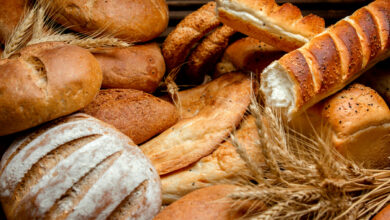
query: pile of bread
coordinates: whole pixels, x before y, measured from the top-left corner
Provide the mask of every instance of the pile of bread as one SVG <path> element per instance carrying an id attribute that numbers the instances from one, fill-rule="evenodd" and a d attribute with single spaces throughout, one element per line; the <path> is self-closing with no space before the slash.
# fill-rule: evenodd
<path id="1" fill-rule="evenodd" d="M 390 54 L 390 0 L 377 0 L 358 10 L 350 16 L 327 28 L 323 19 L 314 15 L 303 16 L 298 8 L 288 3 L 279 6 L 274 0 L 218 0 L 209 2 L 183 19 L 161 45 L 152 41 L 166 29 L 169 20 L 167 3 L 163 0 L 36 0 L 0 0 L 0 41 L 5 49 L 0 64 L 0 152 L 4 152 L 0 164 L 0 200 L 7 219 L 232 219 L 241 217 L 250 208 L 243 206 L 232 212 L 233 201 L 226 198 L 236 186 L 223 184 L 238 180 L 250 172 L 229 138 L 233 131 L 252 161 L 263 162 L 261 150 L 255 145 L 259 140 L 255 118 L 247 111 L 254 95 L 263 100 L 264 104 L 280 112 L 286 123 L 308 136 L 329 130 L 332 144 L 344 156 L 367 168 L 381 169 L 390 167 L 390 72 L 388 58 Z M 64 42 L 48 40 L 18 48 L 8 56 L 10 45 L 21 29 L 19 23 L 26 20 L 34 3 L 55 13 L 47 14 L 44 21 L 68 28 L 67 33 L 96 38 L 103 36 L 130 44 L 126 46 L 109 46 L 87 49 Z M 163 82 L 164 75 L 168 79 L 176 74 L 180 91 Z M 189 89 L 179 84 L 192 85 Z M 237 40 L 243 33 L 248 36 Z"/>

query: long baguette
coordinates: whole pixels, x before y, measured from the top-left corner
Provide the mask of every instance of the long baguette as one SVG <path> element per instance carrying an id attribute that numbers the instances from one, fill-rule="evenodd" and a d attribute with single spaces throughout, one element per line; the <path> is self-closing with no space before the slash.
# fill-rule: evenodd
<path id="1" fill-rule="evenodd" d="M 261 91 L 264 95 L 266 104 L 282 110 L 290 119 L 299 114 L 311 106 L 341 89 L 379 61 L 386 59 L 390 54 L 390 0 L 378 0 L 356 11 L 353 15 L 345 18 L 315 37 L 309 42 L 302 47 L 287 54 L 277 61 L 273 62 L 263 71 L 261 79 Z"/>

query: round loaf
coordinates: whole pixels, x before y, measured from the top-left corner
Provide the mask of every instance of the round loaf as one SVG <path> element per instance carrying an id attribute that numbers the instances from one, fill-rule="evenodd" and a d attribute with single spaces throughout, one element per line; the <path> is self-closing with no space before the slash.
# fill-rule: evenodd
<path id="1" fill-rule="evenodd" d="M 76 114 L 45 125 L 26 135 L 14 141 L 6 153 L 2 157 L 0 169 L 0 198 L 8 220 L 39 219 L 152 219 L 159 211 L 161 204 L 161 192 L 159 178 L 155 170 L 148 160 L 129 138 L 110 126 L 94 118 L 84 114 Z"/>
<path id="2" fill-rule="evenodd" d="M 172 126 L 178 119 L 178 114 L 175 106 L 168 102 L 141 91 L 130 89 L 110 89 L 106 90 L 101 90 L 96 98 L 88 105 L 82 111 L 114 126 L 133 140 L 137 144 L 142 143 Z"/>
<path id="3" fill-rule="evenodd" d="M 54 19 L 61 24 L 75 31 L 88 34 L 95 33 L 104 33 L 131 42 L 143 42 L 151 40 L 159 36 L 166 28 L 168 24 L 168 8 L 165 0 L 96 0 L 92 1 L 88 0 L 46 0 L 57 12 Z"/>
<path id="4" fill-rule="evenodd" d="M 1 4 L 0 11 L 0 43 L 4 44 L 11 34 L 14 29 L 17 25 L 23 16 L 28 0 L 0 0 L 0 6 Z"/>
<path id="5" fill-rule="evenodd" d="M 0 124 L 5 126 L 0 126 L 0 136 L 9 134 L 24 130 L 48 121 L 74 112 L 84 107 L 91 102 L 98 92 L 102 81 L 102 73 L 99 64 L 92 54 L 86 50 L 79 47 L 57 42 L 46 42 L 26 47 L 9 59 L 0 60 Z"/>
<path id="6" fill-rule="evenodd" d="M 135 89 L 150 93 L 153 93 L 158 86 L 165 72 L 165 63 L 159 47 L 156 43 L 151 43 L 144 45 L 137 45 L 126 48 L 110 48 L 100 49 L 93 52 L 94 55 L 100 63 L 103 73 L 103 79 L 102 88 L 116 88 Z"/>

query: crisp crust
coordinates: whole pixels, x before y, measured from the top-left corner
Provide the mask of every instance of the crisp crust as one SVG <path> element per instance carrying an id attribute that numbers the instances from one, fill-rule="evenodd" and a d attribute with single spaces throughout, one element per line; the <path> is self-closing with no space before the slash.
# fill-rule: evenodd
<path id="1" fill-rule="evenodd" d="M 223 52 L 227 47 L 229 42 L 229 38 L 237 31 L 225 25 L 222 26 L 218 28 L 212 33 L 203 40 L 195 49 L 188 58 L 188 62 L 186 66 L 185 73 L 188 79 L 192 82 L 201 82 L 203 79 L 205 74 L 210 73 L 213 69 L 217 61 L 221 56 Z"/>
<path id="2" fill-rule="evenodd" d="M 233 73 L 231 74 L 226 74 L 211 82 L 206 84 L 206 88 L 202 94 L 205 99 L 205 105 L 191 117 L 181 120 L 176 124 L 158 136 L 141 146 L 142 150 L 150 159 L 160 175 L 169 173 L 187 166 L 212 152 L 228 135 L 231 131 L 241 120 L 250 102 L 250 98 L 252 87 L 251 80 L 243 74 Z"/>
<path id="3" fill-rule="evenodd" d="M 323 19 L 314 15 L 303 17 L 299 9 L 291 4 L 287 3 L 280 6 L 276 4 L 274 0 L 264 0 L 260 1 L 252 0 L 217 0 L 217 4 L 218 16 L 222 22 L 245 34 L 288 52 L 297 48 L 298 48 L 304 44 L 311 38 L 320 33 L 325 29 L 325 23 Z M 257 25 L 237 15 L 232 14 L 236 12 L 244 11 L 256 17 L 264 25 Z M 276 30 L 270 31 L 264 26 L 275 26 L 285 31 L 285 33 Z M 289 37 L 286 33 L 298 34 L 302 36 L 302 39 Z M 229 4 L 239 5 L 242 9 L 237 9 L 232 6 L 226 6 Z M 262 18 L 256 16 L 254 11 L 262 14 Z"/>
<path id="4" fill-rule="evenodd" d="M 135 89 L 150 93 L 154 92 L 158 86 L 165 72 L 165 63 L 159 47 L 156 43 L 149 43 L 151 44 L 140 45 L 136 45 L 126 48 L 102 48 L 93 51 L 93 54 L 99 62 L 102 68 L 103 74 L 103 79 L 102 88 L 114 88 Z"/>
<path id="5" fill-rule="evenodd" d="M 374 217 L 372 220 L 385 220 L 390 219 L 390 205 L 388 205 L 384 208 L 376 215 Z"/>
<path id="6" fill-rule="evenodd" d="M 145 42 L 153 39 L 159 36 L 167 27 L 169 18 L 168 13 L 168 8 L 165 0 L 77 0 L 44 0 L 46 3 L 51 5 L 57 13 L 53 16 L 56 21 L 63 25 L 68 27 L 73 30 L 84 33 L 89 34 L 98 32 L 114 36 L 121 39 L 131 42 Z"/>
<path id="7" fill-rule="evenodd" d="M 376 15 L 374 17 L 376 23 L 379 27 L 380 31 L 379 31 L 381 38 L 381 42 L 382 50 L 383 50 L 390 47 L 390 30 L 389 32 L 390 26 L 390 5 L 388 0 L 376 0 L 374 3 L 370 4 L 366 7 L 367 10 L 371 12 L 372 15 Z"/>
<path id="8" fill-rule="evenodd" d="M 0 8 L 0 43 L 4 44 L 7 39 L 8 39 L 12 32 L 24 15 L 25 7 L 26 6 L 28 1 L 26 0 L 1 0 L 0 3 L 1 7 Z"/>
<path id="9" fill-rule="evenodd" d="M 177 200 L 181 197 L 197 189 L 217 184 L 228 180 L 231 181 L 239 180 L 241 177 L 246 175 L 250 176 L 250 172 L 245 163 L 237 153 L 235 148 L 229 140 L 220 144 L 218 148 L 211 154 L 203 158 L 190 166 L 167 175 L 161 177 L 163 196 L 163 204 L 168 204 Z M 246 151 L 248 155 L 254 163 L 259 164 L 263 162 L 261 150 L 255 143 L 259 140 L 254 116 L 250 116 L 243 120 L 239 129 L 235 133 L 236 140 Z"/>
<path id="10" fill-rule="evenodd" d="M 170 103 L 148 94 L 141 91 L 130 89 L 109 89 L 105 90 L 101 90 L 94 100 L 81 111 L 99 119 L 115 127 L 133 140 L 135 144 L 139 144 L 162 132 L 175 124 L 178 119 L 178 115 L 175 106 Z"/>
<path id="11" fill-rule="evenodd" d="M 222 58 L 221 62 L 217 64 L 216 73 L 214 76 L 218 76 L 226 72 L 230 72 L 231 66 L 238 70 L 252 72 L 258 74 L 260 74 L 263 70 L 266 67 L 275 60 L 279 59 L 279 58 L 285 53 L 271 46 L 256 39 L 250 37 L 246 37 L 236 41 L 227 48 Z"/>
<path id="12" fill-rule="evenodd" d="M 0 123 L 7 126 L 0 126 L 0 135 L 4 135 L 27 129 L 48 121 L 74 112 L 84 107 L 91 102 L 100 89 L 102 78 L 100 66 L 96 59 L 86 50 L 79 47 L 57 42 L 47 42 L 33 45 L 26 47 L 9 59 L 0 60 Z"/>
<path id="13" fill-rule="evenodd" d="M 198 190 L 191 193 L 167 207 L 154 218 L 154 220 L 163 220 L 176 219 L 180 220 L 191 219 L 214 220 L 219 219 L 237 219 L 245 213 L 235 213 L 231 211 L 233 210 L 231 207 L 234 201 L 227 199 L 228 195 L 232 193 L 238 187 L 233 185 L 217 185 Z"/>
<path id="14" fill-rule="evenodd" d="M 165 40 L 162 47 L 162 51 L 167 67 L 168 72 L 175 68 L 176 68 L 183 64 L 191 49 L 194 44 L 199 41 L 202 37 L 215 28 L 220 24 L 215 12 L 215 2 L 209 2 L 197 10 L 186 17 L 177 25 L 175 30 L 170 33 Z"/>

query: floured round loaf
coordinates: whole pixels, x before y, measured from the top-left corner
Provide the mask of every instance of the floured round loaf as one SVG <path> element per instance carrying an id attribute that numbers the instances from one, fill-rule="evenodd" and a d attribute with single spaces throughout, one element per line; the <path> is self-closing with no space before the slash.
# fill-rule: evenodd
<path id="1" fill-rule="evenodd" d="M 75 31 L 89 34 L 98 32 L 113 36 L 131 42 L 145 42 L 153 39 L 159 36 L 166 28 L 168 24 L 168 8 L 165 0 L 80 0 L 42 0 L 51 5 L 57 12 L 54 18 L 57 22 Z"/>
<path id="2" fill-rule="evenodd" d="M 75 46 L 59 42 L 46 42 L 25 47 L 16 54 L 7 59 L 0 59 L 0 136 L 6 135 L 27 129 L 62 116 L 67 115 L 84 107 L 91 102 L 98 92 L 100 88 L 102 80 L 102 73 L 98 62 L 88 50 Z"/>
<path id="3" fill-rule="evenodd" d="M 17 26 L 19 21 L 22 19 L 28 0 L 0 0 L 0 6 L 1 4 L 0 11 L 0 43 L 5 43 L 6 41 L 10 36 L 15 27 Z"/>
<path id="4" fill-rule="evenodd" d="M 0 198 L 8 219 L 116 219 L 152 219 L 159 211 L 161 204 L 161 193 L 159 177 L 149 161 L 133 143 L 130 139 L 112 127 L 94 118 L 84 114 L 74 114 L 43 126 L 29 134 L 14 141 L 2 158 L 0 170 Z"/>

